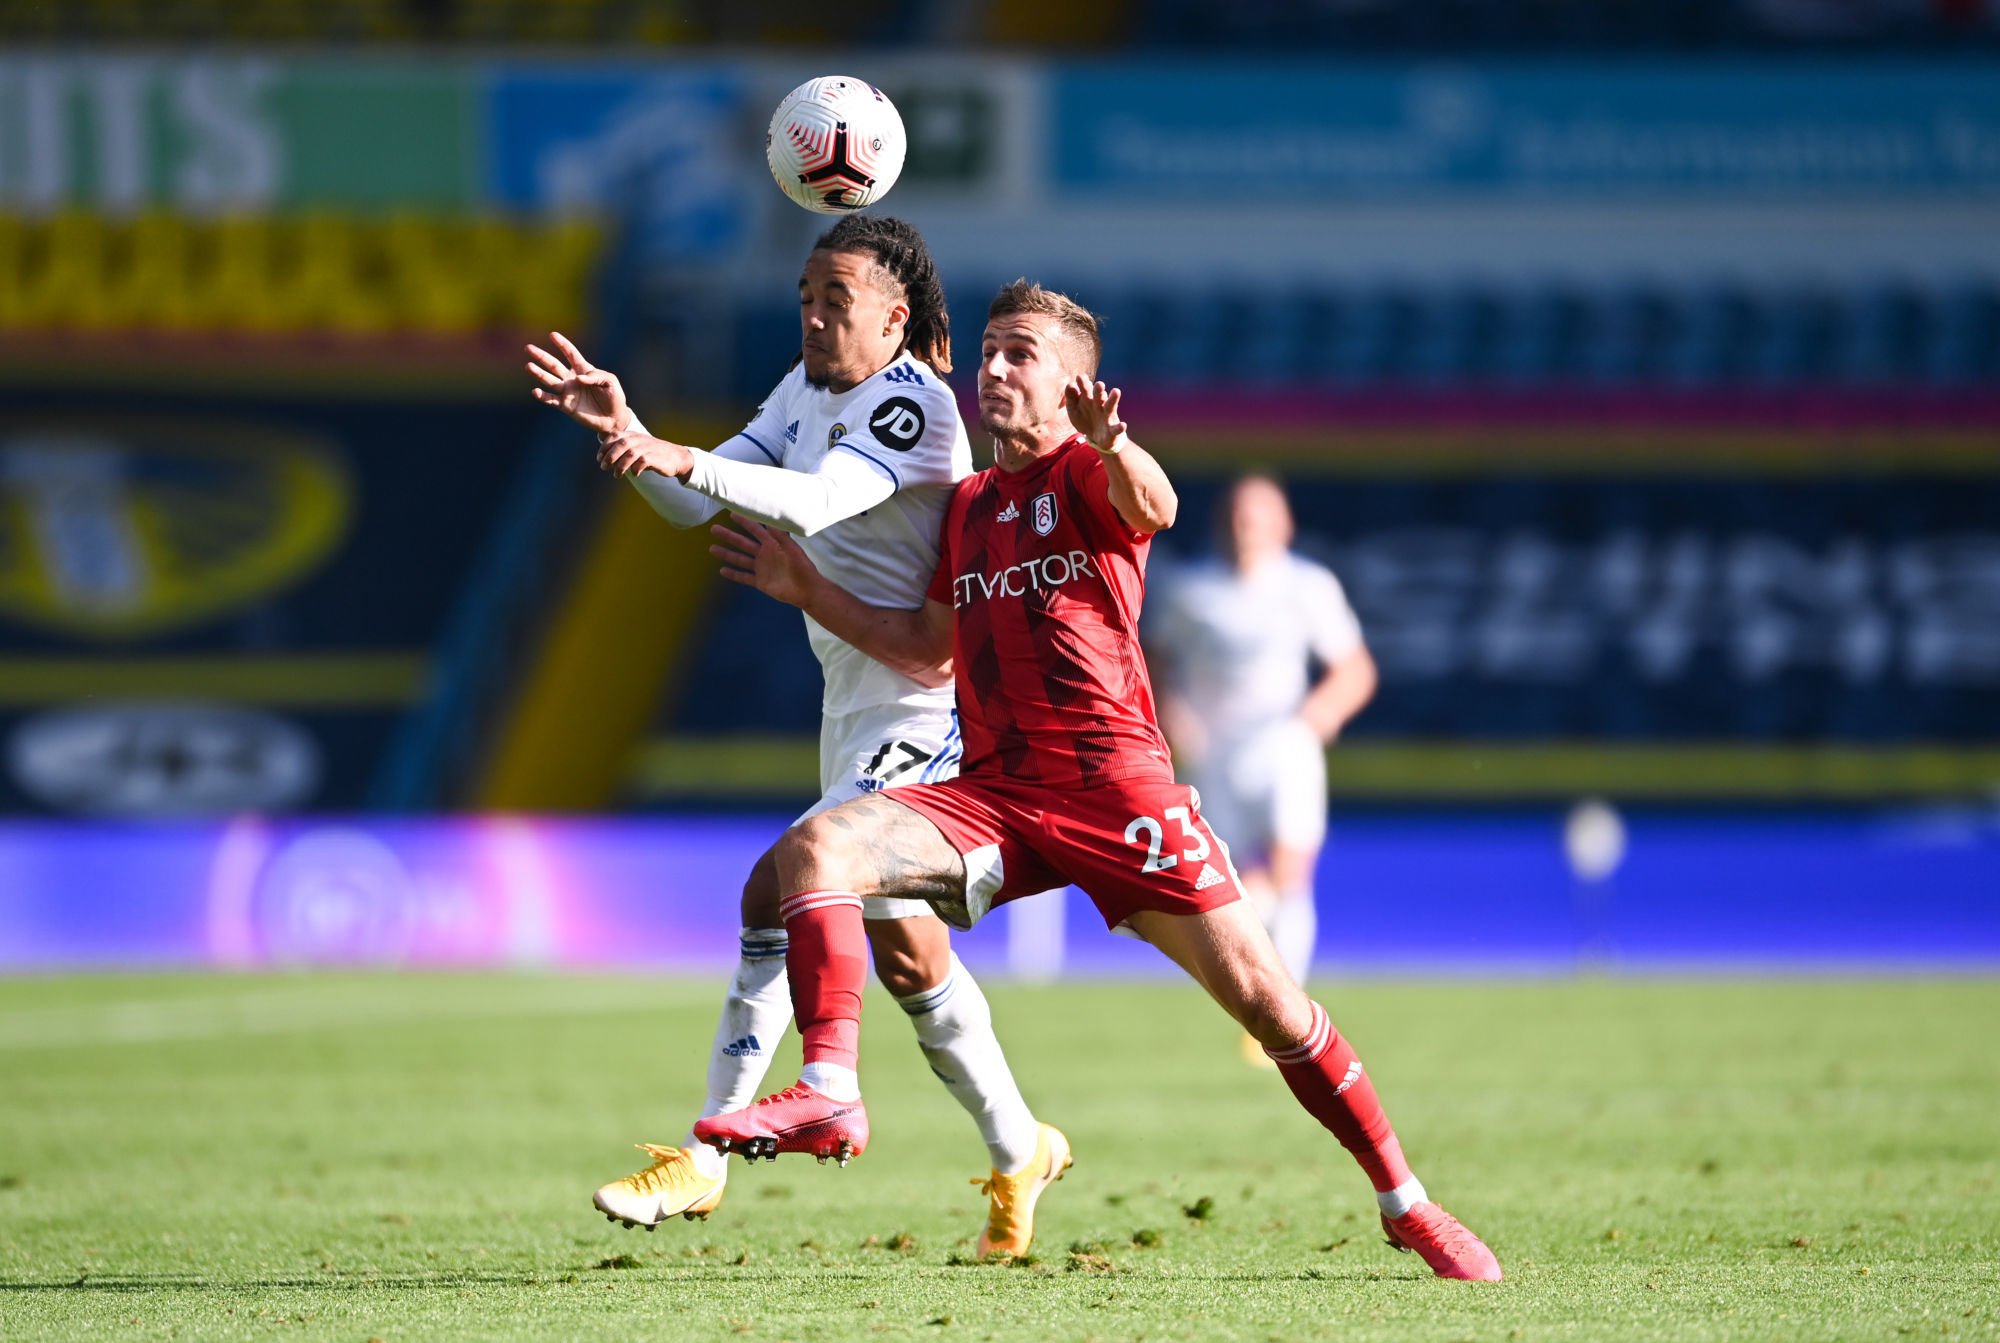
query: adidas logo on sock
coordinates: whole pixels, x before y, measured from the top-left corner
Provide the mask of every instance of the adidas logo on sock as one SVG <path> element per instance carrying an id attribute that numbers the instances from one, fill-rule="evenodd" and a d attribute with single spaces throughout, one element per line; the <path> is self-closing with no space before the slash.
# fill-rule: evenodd
<path id="1" fill-rule="evenodd" d="M 723 1047 L 722 1053 L 731 1057 L 756 1056 L 762 1053 L 761 1046 L 754 1034 L 749 1034 Z"/>
<path id="2" fill-rule="evenodd" d="M 1359 1079 L 1363 1071 L 1363 1064 L 1357 1059 L 1350 1063 L 1345 1073 L 1343 1080 L 1335 1089 L 1335 1095 L 1343 1094 Z"/>
<path id="3" fill-rule="evenodd" d="M 1225 879 L 1211 864 L 1205 863 L 1194 886 L 1197 891 L 1205 890 L 1215 885 L 1224 883 Z"/>

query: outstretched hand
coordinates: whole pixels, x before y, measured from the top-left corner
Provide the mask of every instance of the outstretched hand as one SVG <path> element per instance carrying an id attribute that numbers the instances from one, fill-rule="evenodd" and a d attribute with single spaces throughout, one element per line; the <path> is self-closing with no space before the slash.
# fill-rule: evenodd
<path id="1" fill-rule="evenodd" d="M 710 527 L 717 544 L 710 546 L 710 554 L 721 561 L 723 578 L 754 588 L 779 601 L 802 608 L 809 603 L 818 570 L 794 538 L 787 533 L 740 514 L 730 514 L 734 527 L 721 522 Z"/>
<path id="2" fill-rule="evenodd" d="M 591 366 L 579 349 L 560 332 L 551 332 L 548 339 L 561 352 L 562 358 L 531 343 L 525 347 L 530 360 L 525 369 L 540 384 L 530 389 L 536 400 L 559 409 L 584 426 L 600 434 L 613 434 L 627 427 L 629 416 L 623 388 L 615 374 Z"/>
<path id="3" fill-rule="evenodd" d="M 1079 375 L 1071 380 L 1065 388 L 1064 402 L 1073 426 L 1100 451 L 1108 450 L 1129 428 L 1118 413 L 1122 391 Z"/>

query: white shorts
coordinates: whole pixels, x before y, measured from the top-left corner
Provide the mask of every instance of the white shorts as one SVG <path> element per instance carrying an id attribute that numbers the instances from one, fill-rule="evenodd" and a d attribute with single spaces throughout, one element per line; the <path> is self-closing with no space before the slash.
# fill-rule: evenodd
<path id="1" fill-rule="evenodd" d="M 1302 720 L 1286 719 L 1248 733 L 1231 742 L 1218 744 L 1191 774 L 1200 795 L 1201 810 L 1218 837 L 1228 844 L 1239 866 L 1262 868 L 1274 846 L 1313 851 L 1323 844 L 1327 827 L 1326 763 L 1323 744 Z"/>
<path id="2" fill-rule="evenodd" d="M 821 798 L 796 820 L 817 815 L 860 796 L 914 782 L 935 782 L 956 776 L 963 748 L 955 711 L 919 710 L 891 703 L 823 720 L 820 744 Z M 935 913 L 926 901 L 869 895 L 862 900 L 865 919 L 900 919 Z"/>

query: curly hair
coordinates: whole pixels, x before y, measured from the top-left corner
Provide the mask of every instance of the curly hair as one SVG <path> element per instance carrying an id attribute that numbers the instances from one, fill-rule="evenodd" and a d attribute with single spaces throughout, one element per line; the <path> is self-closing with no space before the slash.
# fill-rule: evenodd
<path id="1" fill-rule="evenodd" d="M 920 233 L 909 223 L 893 216 L 847 215 L 820 236 L 812 249 L 869 255 L 900 288 L 911 312 L 905 328 L 905 349 L 942 375 L 951 372 L 949 318 L 943 288 L 934 262 Z"/>

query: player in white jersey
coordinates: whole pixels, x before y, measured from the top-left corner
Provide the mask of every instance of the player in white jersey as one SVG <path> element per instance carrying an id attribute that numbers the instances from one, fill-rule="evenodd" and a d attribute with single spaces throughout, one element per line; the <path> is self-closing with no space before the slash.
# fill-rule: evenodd
<path id="1" fill-rule="evenodd" d="M 1219 559 L 1190 566 L 1167 582 L 1147 639 L 1164 684 L 1161 717 L 1215 831 L 1229 838 L 1240 876 L 1294 979 L 1305 983 L 1316 940 L 1313 874 L 1326 831 L 1327 803 L 1324 750 L 1375 693 L 1377 670 L 1339 581 L 1327 568 L 1292 552 L 1293 520 L 1284 492 L 1270 477 L 1248 476 L 1234 483 L 1218 507 Z M 1311 663 L 1323 669 L 1309 685 Z"/>
<path id="2" fill-rule="evenodd" d="M 949 387 L 948 320 L 936 271 L 921 236 L 902 220 L 850 215 L 817 240 L 800 277 L 802 356 L 743 430 L 710 452 L 653 438 L 628 411 L 617 378 L 590 365 L 570 341 L 551 334 L 561 356 L 529 346 L 535 395 L 600 433 L 599 463 L 627 478 L 657 512 L 679 528 L 705 523 L 725 508 L 795 534 L 819 568 L 884 608 L 918 609 L 937 561 L 940 524 L 952 484 L 972 471 L 968 439 Z M 951 951 L 945 926 L 923 901 L 882 898 L 864 910 L 877 975 L 910 1015 L 926 1060 L 979 1125 L 994 1166 L 981 1254 L 1021 1254 L 1029 1248 L 1034 1201 L 1069 1161 L 1066 1139 L 1031 1114 L 1006 1064 L 983 992 Z M 865 792 L 952 776 L 960 752 L 950 666 L 888 666 L 861 653 L 807 618 L 807 634 L 824 674 L 820 799 L 804 815 L 813 816 Z M 742 893 L 742 955 L 714 1038 L 703 1117 L 739 1108 L 755 1097 L 791 1011 L 775 869 L 768 852 L 754 867 Z M 720 1202 L 727 1174 L 722 1154 L 687 1137 L 675 1148 L 646 1144 L 653 1166 L 598 1189 L 594 1202 L 611 1219 L 651 1227 L 674 1215 L 705 1218 Z"/>

